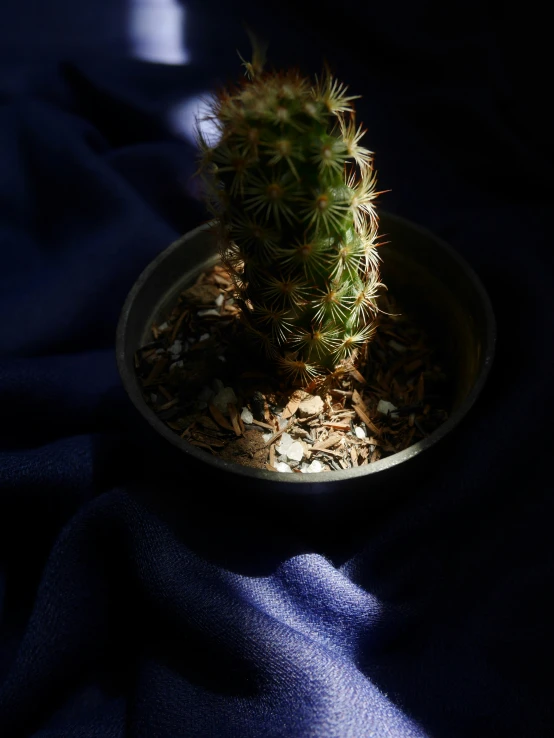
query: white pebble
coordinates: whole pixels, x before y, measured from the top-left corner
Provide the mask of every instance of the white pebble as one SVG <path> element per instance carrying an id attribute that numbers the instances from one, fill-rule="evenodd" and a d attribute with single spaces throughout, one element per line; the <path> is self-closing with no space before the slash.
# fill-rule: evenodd
<path id="1" fill-rule="evenodd" d="M 252 413 L 247 407 L 243 407 L 242 409 L 241 416 L 240 416 L 244 423 L 249 424 L 253 422 L 254 418 Z"/>
<path id="2" fill-rule="evenodd" d="M 224 414 L 229 414 L 228 405 L 229 403 L 233 404 L 237 404 L 237 398 L 235 394 L 233 389 L 229 387 L 225 387 L 217 393 L 213 400 L 213 403 L 217 409 Z"/>
<path id="3" fill-rule="evenodd" d="M 198 310 L 197 315 L 199 316 L 197 317 L 215 316 L 219 317 L 220 313 L 216 309 L 210 308 L 211 309 L 206 309 Z"/>
<path id="4" fill-rule="evenodd" d="M 364 429 L 363 428 L 359 426 L 355 426 L 354 428 L 354 432 L 357 438 L 362 439 L 366 438 L 366 433 Z"/>
<path id="5" fill-rule="evenodd" d="M 221 307 L 225 299 L 223 293 L 221 293 L 215 300 L 215 302 L 216 306 Z"/>
<path id="6" fill-rule="evenodd" d="M 324 403 L 321 397 L 317 396 L 308 396 L 300 402 L 297 410 L 299 417 L 310 417 L 310 416 L 322 413 L 324 408 Z"/>
<path id="7" fill-rule="evenodd" d="M 289 460 L 297 461 L 301 461 L 304 454 L 304 450 L 301 443 L 295 440 L 287 449 L 286 454 Z"/>
<path id="8" fill-rule="evenodd" d="M 201 342 L 206 340 L 210 338 L 210 334 L 208 333 L 204 333 L 199 337 L 198 342 Z"/>
<path id="9" fill-rule="evenodd" d="M 184 361 L 182 360 L 180 360 L 175 362 L 170 365 L 169 370 L 171 372 L 175 370 L 175 368 L 179 368 L 184 366 Z"/>
<path id="10" fill-rule="evenodd" d="M 288 433 L 284 432 L 281 437 L 279 443 L 276 447 L 277 453 L 282 454 L 286 454 L 293 441 L 292 437 Z"/>
<path id="11" fill-rule="evenodd" d="M 171 355 L 171 358 L 176 359 L 174 360 L 179 359 L 178 358 L 182 351 L 182 343 L 180 340 L 176 340 L 169 348 L 168 350 Z"/>
<path id="12" fill-rule="evenodd" d="M 391 413 L 397 410 L 397 407 L 393 404 L 389 402 L 384 400 L 380 400 L 377 407 L 377 411 L 382 414 L 386 415 L 390 412 Z"/>
<path id="13" fill-rule="evenodd" d="M 217 357 L 220 361 L 225 363 L 226 361 L 226 360 L 225 356 L 221 355 L 220 355 Z"/>
<path id="14" fill-rule="evenodd" d="M 287 427 L 288 423 L 288 420 L 280 417 L 279 415 L 278 420 L 279 426 L 279 430 L 282 430 Z"/>
<path id="15" fill-rule="evenodd" d="M 165 322 L 158 326 L 158 330 L 159 332 L 163 332 L 166 331 L 169 327 L 168 323 L 166 322 Z"/>
<path id="16" fill-rule="evenodd" d="M 292 470 L 288 464 L 284 462 L 277 462 L 276 466 L 274 467 L 276 468 L 278 472 L 288 472 L 292 473 Z"/>
<path id="17" fill-rule="evenodd" d="M 323 467 L 322 463 L 318 460 L 316 459 L 317 460 L 313 460 L 307 468 L 306 473 L 318 473 L 323 471 Z"/>
<path id="18" fill-rule="evenodd" d="M 274 434 L 271 432 L 267 433 L 262 434 L 262 437 L 265 443 L 267 443 Z"/>

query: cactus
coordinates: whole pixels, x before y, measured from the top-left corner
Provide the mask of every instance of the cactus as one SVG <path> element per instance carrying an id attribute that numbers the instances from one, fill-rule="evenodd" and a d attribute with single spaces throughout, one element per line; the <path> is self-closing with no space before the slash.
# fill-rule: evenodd
<path id="1" fill-rule="evenodd" d="M 378 220 L 374 205 L 376 180 L 371 152 L 360 144 L 365 131 L 355 123 L 353 96 L 328 70 L 312 81 L 293 71 L 282 72 L 264 71 L 255 46 L 254 61 L 246 64 L 247 78 L 235 88 L 222 90 L 214 97 L 208 117 L 216 125 L 221 138 L 212 146 L 199 131 L 200 173 L 205 184 L 206 199 L 219 227 L 222 260 L 231 272 L 248 330 L 291 381 L 305 381 L 332 372 L 357 356 L 374 334 L 378 309 L 376 300 L 380 286 L 377 249 Z"/>

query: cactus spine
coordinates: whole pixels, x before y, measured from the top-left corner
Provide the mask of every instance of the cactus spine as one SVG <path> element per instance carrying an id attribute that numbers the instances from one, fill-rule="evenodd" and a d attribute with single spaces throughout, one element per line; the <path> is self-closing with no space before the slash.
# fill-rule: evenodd
<path id="1" fill-rule="evenodd" d="M 295 72 L 263 72 L 261 63 L 245 64 L 249 76 L 235 89 L 221 91 L 215 98 L 208 118 L 216 124 L 221 139 L 213 146 L 198 133 L 201 152 L 200 172 L 205 182 L 208 204 L 220 227 L 222 260 L 232 272 L 247 328 L 290 379 L 303 381 L 335 370 L 369 341 L 374 331 L 377 311 L 376 298 L 380 286 L 376 245 L 378 220 L 374 205 L 376 195 L 372 153 L 360 144 L 364 131 L 355 124 L 353 100 L 346 87 L 326 72 L 312 83 Z"/>

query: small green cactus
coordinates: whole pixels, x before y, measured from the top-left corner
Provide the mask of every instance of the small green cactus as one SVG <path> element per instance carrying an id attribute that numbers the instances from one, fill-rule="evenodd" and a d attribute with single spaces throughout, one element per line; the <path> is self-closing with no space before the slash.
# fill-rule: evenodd
<path id="1" fill-rule="evenodd" d="M 254 61 L 245 65 L 249 77 L 234 89 L 221 91 L 214 99 L 208 118 L 215 123 L 221 138 L 213 146 L 199 133 L 201 155 L 200 168 L 211 212 L 215 214 L 220 230 L 222 260 L 233 275 L 246 326 L 272 359 L 294 381 L 305 381 L 333 371 L 349 360 L 370 340 L 376 325 L 378 291 L 380 287 L 377 249 L 378 220 L 374 205 L 376 181 L 371 152 L 359 144 L 365 131 L 355 124 L 353 95 L 327 71 L 312 82 L 296 72 L 265 72 L 255 46 Z"/>

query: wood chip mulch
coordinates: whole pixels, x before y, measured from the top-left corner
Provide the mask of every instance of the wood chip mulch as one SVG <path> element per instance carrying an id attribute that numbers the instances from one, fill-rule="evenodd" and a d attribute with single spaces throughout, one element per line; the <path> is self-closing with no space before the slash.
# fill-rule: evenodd
<path id="1" fill-rule="evenodd" d="M 135 353 L 135 366 L 147 404 L 167 426 L 200 450 L 239 464 L 279 472 L 305 473 L 338 470 L 367 465 L 402 450 L 430 434 L 447 419 L 448 397 L 446 378 L 422 329 L 388 295 L 382 296 L 380 323 L 374 339 L 355 362 L 336 374 L 303 387 L 287 387 L 264 360 L 257 356 L 248 344 L 233 295 L 234 287 L 224 266 L 217 265 L 200 275 L 194 285 L 184 290 L 163 321 L 151 326 L 152 340 Z"/>

